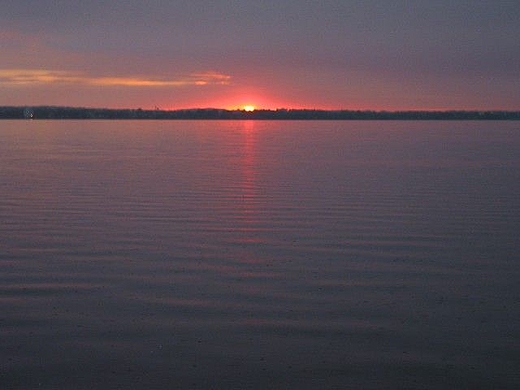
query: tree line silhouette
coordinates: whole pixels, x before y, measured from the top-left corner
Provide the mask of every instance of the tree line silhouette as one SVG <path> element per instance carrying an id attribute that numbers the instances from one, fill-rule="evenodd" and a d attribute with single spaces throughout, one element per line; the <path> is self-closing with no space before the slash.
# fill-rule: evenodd
<path id="1" fill-rule="evenodd" d="M 26 107 L 18 107 L 2 106 L 0 110 L 0 119 L 157 119 L 164 120 L 183 119 L 242 120 L 246 119 L 265 120 L 520 120 L 520 111 L 467 111 L 463 110 L 443 111 L 384 111 L 362 110 L 328 110 L 306 109 L 285 109 L 267 110 L 261 109 L 252 111 L 203 108 L 174 110 L 118 109 L 46 106 Z"/>

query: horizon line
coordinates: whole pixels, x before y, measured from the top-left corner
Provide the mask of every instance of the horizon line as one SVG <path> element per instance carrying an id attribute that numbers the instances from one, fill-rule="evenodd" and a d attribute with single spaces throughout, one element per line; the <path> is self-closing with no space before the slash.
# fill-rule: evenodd
<path id="1" fill-rule="evenodd" d="M 0 109 L 10 108 L 11 109 L 39 109 L 37 108 L 62 109 L 101 110 L 120 111 L 129 111 L 174 112 L 200 110 L 254 113 L 260 111 L 268 112 L 285 111 L 303 111 L 336 112 L 355 112 L 378 113 L 446 113 L 455 112 L 478 113 L 494 113 L 499 112 L 516 113 L 520 112 L 520 109 L 503 109 L 499 108 L 489 109 L 466 109 L 462 108 L 440 109 L 384 109 L 366 108 L 362 109 L 346 108 L 339 108 L 335 109 L 325 108 L 294 108 L 288 107 L 266 108 L 255 108 L 250 111 L 243 108 L 202 107 L 174 108 L 161 108 L 157 106 L 153 108 L 131 107 L 118 108 L 112 107 L 78 106 L 56 105 L 50 105 L 40 104 L 38 105 L 0 105 Z"/>

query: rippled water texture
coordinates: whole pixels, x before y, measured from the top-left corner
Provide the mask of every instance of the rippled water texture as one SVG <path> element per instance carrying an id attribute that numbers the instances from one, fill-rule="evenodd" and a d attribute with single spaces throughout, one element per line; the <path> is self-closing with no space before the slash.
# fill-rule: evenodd
<path id="1" fill-rule="evenodd" d="M 102 121 L 1 121 L 0 132 L 0 387 L 4 389 L 240 389 L 444 389 L 512 389 L 519 388 L 520 334 L 520 122 L 482 122 Z"/>

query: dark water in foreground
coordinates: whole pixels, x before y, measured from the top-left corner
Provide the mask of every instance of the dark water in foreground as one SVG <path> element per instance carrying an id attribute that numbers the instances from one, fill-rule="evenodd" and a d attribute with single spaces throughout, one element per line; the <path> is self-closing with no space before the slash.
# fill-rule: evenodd
<path id="1" fill-rule="evenodd" d="M 0 123 L 0 383 L 1 389 L 340 389 L 512 389 L 520 386 L 520 122 L 306 122 L 4 121 Z"/>

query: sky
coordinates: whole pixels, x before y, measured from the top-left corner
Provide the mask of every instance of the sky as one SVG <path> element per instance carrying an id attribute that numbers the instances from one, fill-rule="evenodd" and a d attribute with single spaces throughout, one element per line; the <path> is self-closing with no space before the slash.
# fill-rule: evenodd
<path id="1" fill-rule="evenodd" d="M 0 16 L 0 105 L 21 106 L 49 105 L 91 107 L 161 109 L 204 108 L 208 107 L 234 109 L 249 105 L 265 109 L 287 108 L 375 110 L 520 110 L 520 2 L 516 0 L 320 0 L 215 0 L 211 1 L 191 0 L 18 0 L 2 2 Z"/>

